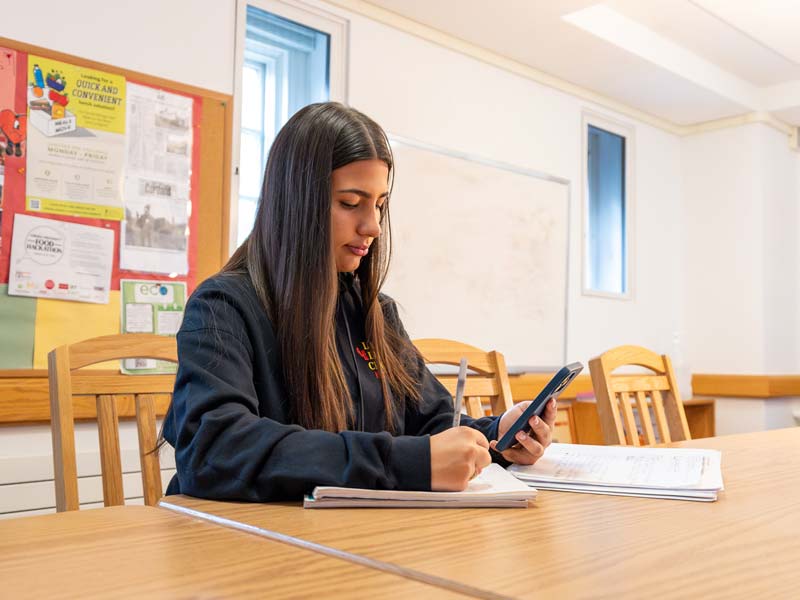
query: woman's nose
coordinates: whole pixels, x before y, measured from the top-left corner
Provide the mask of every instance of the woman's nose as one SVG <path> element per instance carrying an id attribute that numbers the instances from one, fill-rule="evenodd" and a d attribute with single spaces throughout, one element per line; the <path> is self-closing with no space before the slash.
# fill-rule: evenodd
<path id="1" fill-rule="evenodd" d="M 371 211 L 367 217 L 361 221 L 358 231 L 359 234 L 373 238 L 377 238 L 381 233 L 381 229 L 379 220 L 381 215 L 379 213 L 376 209 L 375 211 Z"/>

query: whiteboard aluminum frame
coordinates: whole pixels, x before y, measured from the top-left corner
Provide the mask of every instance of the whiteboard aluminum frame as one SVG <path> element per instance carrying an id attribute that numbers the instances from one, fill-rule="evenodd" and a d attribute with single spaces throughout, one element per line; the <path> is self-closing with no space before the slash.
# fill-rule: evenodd
<path id="1" fill-rule="evenodd" d="M 508 373 L 534 372 L 557 370 L 567 363 L 569 337 L 568 333 L 569 313 L 569 290 L 570 268 L 572 184 L 568 179 L 540 171 L 486 158 L 466 152 L 451 149 L 387 132 L 389 142 L 416 148 L 440 154 L 449 157 L 465 160 L 486 166 L 538 179 L 557 183 L 566 186 L 567 194 L 567 216 L 565 280 L 565 288 L 563 346 L 562 365 L 508 365 Z"/>

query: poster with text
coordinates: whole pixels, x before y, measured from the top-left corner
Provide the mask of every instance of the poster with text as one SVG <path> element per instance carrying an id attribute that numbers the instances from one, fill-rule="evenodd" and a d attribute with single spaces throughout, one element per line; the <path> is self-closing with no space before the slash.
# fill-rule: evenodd
<path id="1" fill-rule="evenodd" d="M 180 275 L 188 273 L 188 222 L 191 210 L 190 195 L 190 184 L 192 160 L 192 98 L 128 82 L 127 87 L 127 136 L 124 199 L 125 218 L 121 228 L 120 269 Z"/>
<path id="2" fill-rule="evenodd" d="M 29 54 L 28 61 L 28 158 L 26 182 L 26 210 L 82 217 L 118 220 L 123 219 L 122 182 L 125 148 L 125 80 L 122 76 L 77 66 Z"/>
<path id="3" fill-rule="evenodd" d="M 11 260 L 9 276 L 8 294 L 13 295 L 105 304 L 109 302 L 114 242 L 114 233 L 111 229 L 89 226 L 20 214 L 15 214 L 11 244 Z"/>
<path id="4" fill-rule="evenodd" d="M 140 280 L 131 280 L 121 279 L 120 283 L 121 299 L 121 333 L 148 333 L 175 337 L 182 322 L 186 299 L 186 286 L 185 282 Z M 166 361 L 146 358 L 124 359 L 121 366 L 122 373 L 134 374 L 174 373 L 177 369 L 177 364 Z"/>

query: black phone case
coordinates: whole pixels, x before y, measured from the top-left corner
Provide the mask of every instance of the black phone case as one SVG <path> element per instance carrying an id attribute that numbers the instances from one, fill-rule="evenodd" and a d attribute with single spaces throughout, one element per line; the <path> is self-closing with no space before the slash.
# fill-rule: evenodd
<path id="1" fill-rule="evenodd" d="M 541 415 L 550 400 L 557 397 L 571 382 L 583 368 L 582 363 L 576 362 L 562 367 L 546 385 L 535 399 L 499 441 L 496 446 L 497 451 L 502 452 L 513 446 L 516 442 L 515 434 L 521 430 L 529 433 L 531 428 L 528 422 L 531 417 Z"/>

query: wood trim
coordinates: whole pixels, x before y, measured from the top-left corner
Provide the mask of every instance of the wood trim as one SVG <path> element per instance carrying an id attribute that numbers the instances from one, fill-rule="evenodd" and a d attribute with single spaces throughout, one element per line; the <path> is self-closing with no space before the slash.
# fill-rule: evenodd
<path id="1" fill-rule="evenodd" d="M 43 369 L 37 370 L 0 370 L 0 424 L 49 424 L 50 418 L 47 371 Z M 552 377 L 551 373 L 526 373 L 519 375 L 509 375 L 509 381 L 514 402 L 534 398 Z M 103 389 L 105 393 L 120 394 L 130 392 L 146 393 L 171 392 L 174 375 L 139 377 L 136 390 L 125 390 L 118 387 Z M 589 375 L 580 375 L 565 389 L 560 398 L 567 400 L 576 398 L 577 394 L 593 394 Z M 96 413 L 93 403 L 85 403 L 79 398 L 74 398 L 75 419 L 80 420 L 91 420 L 96 418 Z M 119 372 L 112 370 L 91 370 L 91 376 L 107 375 L 110 383 L 119 378 Z M 134 406 L 119 406 L 119 418 L 126 419 L 135 418 Z M 168 404 L 162 400 L 156 402 L 156 415 L 163 418 Z M 80 391 L 80 372 L 73 375 L 73 386 L 75 391 Z M 145 380 L 152 383 L 154 389 L 143 389 L 142 385 Z"/>
<path id="2" fill-rule="evenodd" d="M 553 373 L 523 373 L 515 375 L 509 374 L 509 380 L 513 401 L 517 402 L 534 399 L 550 380 L 553 376 Z M 565 400 L 574 399 L 580 394 L 586 394 L 593 395 L 594 391 L 592 385 L 589 375 L 578 375 L 560 395 L 559 398 Z"/>
<path id="3" fill-rule="evenodd" d="M 23 371 L 24 375 L 20 376 L 20 371 L 0 371 L 0 425 L 11 424 L 50 424 L 49 388 L 47 370 L 38 370 Z M 111 385 L 102 391 L 112 394 L 137 393 L 171 393 L 174 385 L 174 375 L 136 376 L 136 390 L 127 390 Z M 74 373 L 73 378 L 73 411 L 75 420 L 96 420 L 96 411 L 94 398 L 75 394 L 80 388 L 81 373 Z M 121 419 L 135 419 L 134 401 L 118 403 L 118 414 Z M 156 397 L 156 415 L 162 418 L 165 414 L 170 401 L 166 396 Z M 112 370 L 93 370 L 85 374 L 94 377 L 98 375 L 108 376 L 110 383 L 120 378 L 119 372 Z"/>
<path id="4" fill-rule="evenodd" d="M 199 166 L 198 215 L 198 230 L 196 234 L 196 284 L 217 272 L 227 260 L 229 255 L 228 246 L 229 232 L 231 156 L 232 132 L 232 98 L 203 97 L 201 111 L 201 130 Z"/>
<path id="5" fill-rule="evenodd" d="M 0 424 L 49 424 L 50 418 L 47 371 L 43 369 L 33 370 L 0 370 Z M 692 377 L 693 394 L 699 396 L 762 398 L 776 398 L 790 396 L 800 396 L 800 376 L 730 375 L 697 374 Z M 508 375 L 514 401 L 533 399 L 552 377 L 550 373 L 526 373 L 518 375 Z M 589 375 L 579 375 L 564 391 L 559 398 L 566 400 L 575 399 L 578 394 L 594 394 Z M 76 398 L 75 403 L 75 418 L 79 420 L 96 419 L 95 410 Z M 136 417 L 133 407 L 120 406 L 119 411 L 120 418 L 130 419 Z M 157 402 L 157 417 L 163 417 L 167 406 L 165 401 Z M 101 373 L 111 376 L 119 376 L 116 370 L 92 371 L 93 376 Z M 159 391 L 171 391 L 171 383 L 160 381 L 158 387 L 165 388 Z M 175 376 L 147 376 L 165 380 Z M 74 387 L 79 387 L 79 376 L 75 376 Z M 107 393 L 124 393 L 124 390 L 116 389 Z M 139 385 L 137 391 L 144 392 Z"/>
<path id="6" fill-rule="evenodd" d="M 800 396 L 800 375 L 742 375 L 720 374 L 696 374 L 691 377 L 693 394 L 699 396 L 710 396 L 730 398 L 759 398 L 763 399 L 780 398 L 792 396 Z"/>

